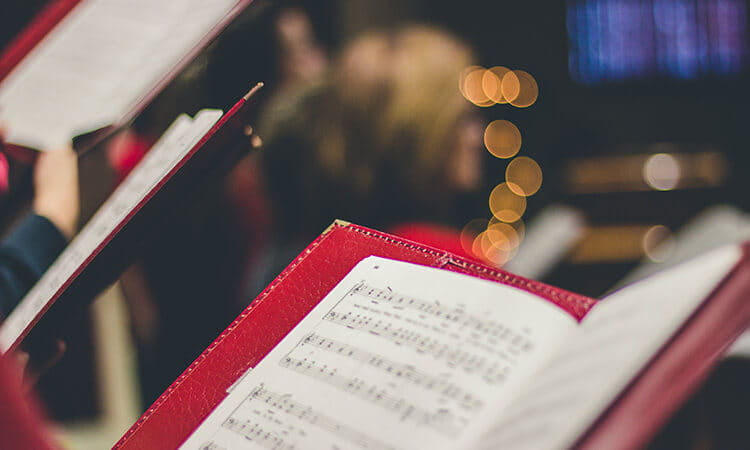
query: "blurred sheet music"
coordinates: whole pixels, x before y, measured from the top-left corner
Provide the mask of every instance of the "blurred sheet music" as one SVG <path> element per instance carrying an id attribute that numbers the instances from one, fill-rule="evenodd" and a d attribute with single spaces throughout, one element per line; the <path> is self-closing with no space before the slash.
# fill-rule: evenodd
<path id="1" fill-rule="evenodd" d="M 68 143 L 74 136 L 128 119 L 127 115 L 144 99 L 151 90 L 173 70 L 237 4 L 239 0 L 173 0 L 166 2 L 142 0 L 85 0 L 75 7 L 24 59 L 0 84 L 0 121 L 6 129 L 6 141 L 41 149 L 48 149 Z"/>
<path id="2" fill-rule="evenodd" d="M 85 262 L 128 216 L 155 187 L 158 182 L 182 159 L 193 146 L 222 116 L 221 110 L 203 110 L 193 119 L 185 115 L 179 116 L 146 156 L 78 234 L 32 289 L 0 326 L 0 352 L 6 351 L 31 324 L 37 315 Z"/>

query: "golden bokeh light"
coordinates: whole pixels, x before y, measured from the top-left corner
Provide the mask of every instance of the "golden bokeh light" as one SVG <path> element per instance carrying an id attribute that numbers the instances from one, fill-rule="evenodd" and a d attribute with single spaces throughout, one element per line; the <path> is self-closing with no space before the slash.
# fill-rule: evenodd
<path id="1" fill-rule="evenodd" d="M 478 234 L 474 239 L 472 243 L 471 253 L 480 259 L 486 260 L 486 259 L 483 247 L 483 241 L 485 237 L 486 230 Z"/>
<path id="2" fill-rule="evenodd" d="M 509 260 L 514 254 L 515 249 L 509 237 L 503 234 L 501 231 L 488 229 L 479 234 L 475 239 L 473 245 L 473 251 L 476 256 L 493 265 L 500 266 Z"/>
<path id="3" fill-rule="evenodd" d="M 489 206 L 493 215 L 502 222 L 514 222 L 520 220 L 526 209 L 526 198 L 515 194 L 505 182 L 496 186 L 490 194 L 489 201 Z"/>
<path id="4" fill-rule="evenodd" d="M 515 250 L 520 245 L 521 237 L 514 226 L 510 224 L 501 222 L 488 225 L 487 230 L 488 237 L 492 243 L 500 243 L 506 246 L 512 250 Z"/>
<path id="5" fill-rule="evenodd" d="M 509 163 L 506 169 L 506 180 L 510 189 L 516 194 L 527 197 L 535 194 L 541 188 L 543 176 L 541 168 L 536 161 L 529 157 L 521 156 L 514 159 Z"/>
<path id="6" fill-rule="evenodd" d="M 534 104 L 538 98 L 538 85 L 534 77 L 527 72 L 520 70 L 516 70 L 512 72 L 513 76 L 509 76 L 510 74 L 506 74 L 501 85 L 501 89 L 511 105 L 521 108 L 525 108 Z M 508 80 L 508 94 L 505 90 L 505 83 L 506 77 Z M 510 95 L 514 95 L 512 98 Z"/>
<path id="7" fill-rule="evenodd" d="M 477 218 L 470 221 L 462 228 L 460 235 L 460 240 L 462 248 L 468 253 L 481 257 L 481 254 L 474 253 L 474 242 L 477 236 L 487 229 L 488 225 L 488 219 Z"/>
<path id="8" fill-rule="evenodd" d="M 486 71 L 488 70 L 481 66 L 468 66 L 462 73 L 459 80 L 459 89 L 464 97 L 473 104 L 484 107 L 493 105 L 494 103 L 485 93 L 482 84 L 483 77 Z"/>
<path id="9" fill-rule="evenodd" d="M 501 81 L 501 91 L 503 96 L 507 102 L 511 103 L 517 99 L 520 94 L 521 88 L 520 80 L 516 72 L 518 71 L 508 71 L 503 77 Z"/>
<path id="10" fill-rule="evenodd" d="M 506 120 L 495 120 L 486 127 L 484 134 L 484 142 L 486 147 L 491 154 L 499 158 L 510 158 L 516 155 L 520 150 L 522 143 L 522 139 L 520 131 L 514 124 Z"/>
<path id="11" fill-rule="evenodd" d="M 496 224 L 502 223 L 513 227 L 515 231 L 519 238 L 519 241 L 523 240 L 525 233 L 525 224 L 523 220 L 519 218 L 519 220 L 512 222 L 503 222 L 496 218 L 497 217 L 492 216 L 488 222 L 487 228 L 490 228 Z"/>
<path id="12" fill-rule="evenodd" d="M 657 153 L 649 157 L 643 165 L 643 179 L 652 189 L 663 191 L 674 189 L 679 183 L 681 176 L 681 169 L 679 161 L 671 154 L 663 153 Z"/>
<path id="13" fill-rule="evenodd" d="M 500 104 L 508 103 L 508 101 L 503 95 L 501 85 L 502 87 L 502 81 L 505 75 L 510 72 L 510 69 L 500 66 L 496 66 L 484 71 L 482 79 L 482 85 L 484 93 L 489 99 L 495 103 Z"/>

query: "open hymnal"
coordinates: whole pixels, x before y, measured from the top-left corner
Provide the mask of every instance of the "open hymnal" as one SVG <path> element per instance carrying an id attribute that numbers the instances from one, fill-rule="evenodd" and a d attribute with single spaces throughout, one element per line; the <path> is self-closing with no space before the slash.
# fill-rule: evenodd
<path id="1" fill-rule="evenodd" d="M 181 448 L 285 448 L 563 448 L 574 444 L 576 439 L 639 370 L 739 259 L 738 248 L 729 248 L 636 288 L 633 292 L 624 291 L 594 306 L 580 324 L 567 312 L 539 297 L 501 284 L 403 262 L 372 257 L 359 263 L 321 302 L 233 391 Z"/>
<path id="2" fill-rule="evenodd" d="M 76 135 L 111 125 L 121 125 L 131 119 L 235 16 L 248 4 L 250 0 L 177 0 L 163 1 L 135 0 L 81 0 L 76 2 L 57 0 L 60 8 L 71 8 L 57 23 L 35 22 L 21 39 L 3 55 L 3 59 L 17 58 L 19 51 L 28 50 L 7 74 L 0 72 L 0 122 L 4 125 L 7 142 L 40 149 L 47 149 L 66 144 Z M 30 49 L 21 48 L 40 32 L 39 27 L 49 27 L 40 41 Z"/>
<path id="3" fill-rule="evenodd" d="M 726 294 L 727 286 L 747 288 L 743 251 L 739 246 L 724 247 L 614 293 L 599 302 L 476 264 L 371 230 L 341 223 L 310 245 L 186 371 L 117 444 L 120 448 L 176 447 L 187 449 L 290 448 L 324 448 L 403 449 L 566 448 L 578 445 L 608 448 L 640 446 L 665 418 L 664 405 L 675 407 L 675 398 L 685 399 L 684 382 L 707 368 L 704 352 L 711 345 L 685 330 L 707 327 L 699 318 L 715 314 L 709 305 L 741 305 L 736 293 Z M 740 321 L 722 324 L 733 333 L 720 338 L 724 347 L 750 322 L 750 311 L 746 306 L 734 310 Z M 692 353 L 676 376 L 672 365 L 660 368 L 690 348 Z M 658 404 L 649 411 L 640 411 L 643 396 Z"/>

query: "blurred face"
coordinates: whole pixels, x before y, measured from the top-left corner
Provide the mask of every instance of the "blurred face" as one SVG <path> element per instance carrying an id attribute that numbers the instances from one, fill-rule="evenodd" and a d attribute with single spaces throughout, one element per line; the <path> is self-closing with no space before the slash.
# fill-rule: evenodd
<path id="1" fill-rule="evenodd" d="M 468 191 L 480 186 L 482 171 L 481 165 L 483 138 L 483 125 L 480 117 L 475 113 L 468 113 L 459 121 L 456 132 L 456 141 L 454 150 L 450 155 L 450 160 L 447 169 L 447 178 L 452 187 L 460 191 Z"/>

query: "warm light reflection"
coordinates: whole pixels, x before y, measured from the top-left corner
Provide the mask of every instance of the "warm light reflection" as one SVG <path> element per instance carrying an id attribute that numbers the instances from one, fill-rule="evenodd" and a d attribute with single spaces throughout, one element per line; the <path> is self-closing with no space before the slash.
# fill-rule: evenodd
<path id="1" fill-rule="evenodd" d="M 527 72 L 520 70 L 516 70 L 512 72 L 515 77 L 508 77 L 508 74 L 503 78 L 502 89 L 505 95 L 505 79 L 508 78 L 508 84 L 509 94 L 517 93 L 510 101 L 510 96 L 506 95 L 512 105 L 521 108 L 529 107 L 535 103 L 538 97 L 538 86 L 536 81 L 532 75 Z"/>
<path id="2" fill-rule="evenodd" d="M 515 248 L 510 247 L 503 235 L 496 235 L 495 237 L 491 237 L 493 234 L 489 229 L 484 235 L 483 244 L 487 244 L 482 246 L 484 252 L 483 257 L 490 263 L 499 267 L 503 265 L 515 255 Z"/>
<path id="3" fill-rule="evenodd" d="M 473 249 L 476 255 L 488 262 L 497 266 L 501 266 L 515 255 L 518 244 L 512 227 L 508 226 L 505 229 L 497 227 L 490 228 L 479 234 L 474 242 Z"/>
<path id="4" fill-rule="evenodd" d="M 524 213 L 526 208 L 526 198 L 515 194 L 509 187 L 507 183 L 501 183 L 492 190 L 489 199 L 489 204 L 492 214 L 498 219 L 503 222 L 514 222 L 520 219 Z"/>
<path id="5" fill-rule="evenodd" d="M 651 156 L 647 159 L 643 167 L 643 177 L 645 182 L 653 189 L 663 191 L 674 189 L 678 184 L 680 180 L 681 170 L 680 165 L 676 158 L 670 154 L 663 153 L 659 153 Z"/>
<path id="6" fill-rule="evenodd" d="M 497 224 L 501 223 L 507 225 L 512 226 L 515 232 L 519 239 L 519 244 L 521 240 L 522 241 L 525 235 L 525 224 L 523 220 L 519 218 L 519 220 L 509 223 L 503 222 L 496 218 L 497 217 L 492 216 L 489 220 L 488 225 L 487 223 L 487 228 L 490 228 Z"/>
<path id="7" fill-rule="evenodd" d="M 620 262 L 633 261 L 646 255 L 650 251 L 656 259 L 662 257 L 657 249 L 659 243 L 664 241 L 670 233 L 668 229 L 660 225 L 621 225 L 617 226 L 606 226 L 590 227 L 570 254 L 570 261 L 579 264 L 593 264 L 607 262 Z"/>
<path id="8" fill-rule="evenodd" d="M 490 153 L 499 158 L 510 158 L 516 155 L 519 151 L 521 147 L 522 141 L 520 130 L 512 123 L 506 120 L 495 120 L 486 127 L 484 135 L 484 142 L 486 147 Z"/>
<path id="9" fill-rule="evenodd" d="M 508 71 L 503 77 L 501 83 L 501 90 L 504 97 L 507 101 L 511 103 L 515 101 L 520 94 L 521 88 L 520 80 L 516 72 L 518 71 Z"/>
<path id="10" fill-rule="evenodd" d="M 468 66 L 462 73 L 459 82 L 459 89 L 464 97 L 469 101 L 478 106 L 490 106 L 495 103 L 485 94 L 482 84 L 483 75 L 487 70 L 480 66 Z"/>
<path id="11" fill-rule="evenodd" d="M 655 152 L 647 154 L 636 154 L 579 159 L 571 161 L 565 169 L 565 181 L 570 192 L 583 193 L 637 191 L 646 190 L 665 190 L 720 186 L 725 183 L 728 175 L 728 163 L 725 156 L 717 151 L 701 152 L 687 151 L 690 147 L 676 147 L 671 145 L 673 152 Z M 664 143 L 652 147 L 665 148 Z"/>
<path id="12" fill-rule="evenodd" d="M 471 253 L 477 257 L 481 259 L 486 259 L 483 248 L 483 244 L 482 244 L 486 230 L 479 233 L 474 239 L 472 243 Z"/>
<path id="13" fill-rule="evenodd" d="M 504 76 L 511 70 L 501 66 L 495 66 L 485 71 L 482 80 L 482 87 L 486 96 L 495 103 L 502 104 L 508 103 L 507 99 L 503 96 L 501 86 Z"/>
<path id="14" fill-rule="evenodd" d="M 515 194 L 528 197 L 535 194 L 541 187 L 543 177 L 541 168 L 536 161 L 528 157 L 522 156 L 514 159 L 509 163 L 506 169 L 506 179 L 509 187 Z"/>
<path id="15" fill-rule="evenodd" d="M 643 251 L 647 258 L 655 262 L 664 262 L 670 257 L 674 249 L 674 240 L 671 231 L 666 227 L 662 225 L 657 225 L 648 229 L 643 235 L 642 244 Z"/>
<path id="16" fill-rule="evenodd" d="M 523 221 L 519 220 L 513 223 L 505 223 L 493 216 L 489 219 L 475 219 L 467 223 L 461 231 L 461 244 L 465 251 L 486 262 L 499 267 L 512 258 L 516 253 L 525 233 L 525 227 Z"/>
<path id="17" fill-rule="evenodd" d="M 477 254 L 474 250 L 474 242 L 477 236 L 487 229 L 488 224 L 488 220 L 486 219 L 477 218 L 470 221 L 462 228 L 460 235 L 460 241 L 463 249 L 468 253 L 481 257 L 481 253 Z"/>
<path id="18" fill-rule="evenodd" d="M 516 249 L 520 244 L 521 239 L 515 228 L 511 224 L 500 222 L 491 225 L 487 227 L 488 237 L 494 244 L 502 244 L 512 250 Z"/>

